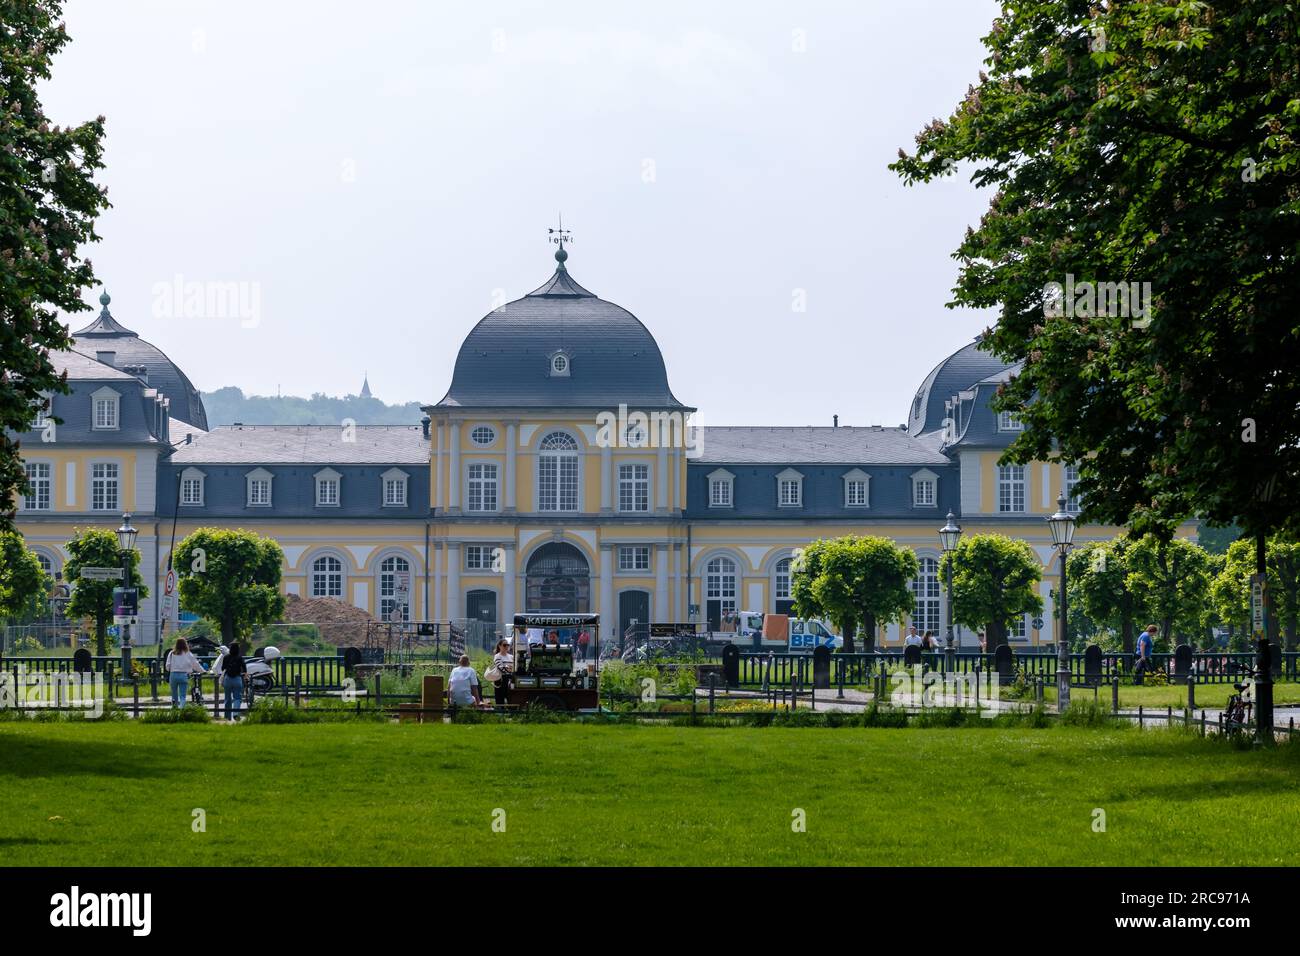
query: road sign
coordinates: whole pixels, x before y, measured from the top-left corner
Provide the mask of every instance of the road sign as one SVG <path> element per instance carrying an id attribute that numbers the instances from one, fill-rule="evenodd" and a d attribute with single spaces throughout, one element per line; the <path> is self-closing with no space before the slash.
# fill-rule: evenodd
<path id="1" fill-rule="evenodd" d="M 177 624 L 178 601 L 176 593 L 176 575 L 174 569 L 167 570 L 164 580 L 161 615 L 164 626 L 168 623 Z"/>
<path id="2" fill-rule="evenodd" d="M 1253 574 L 1251 578 L 1251 603 L 1252 631 L 1255 638 L 1262 638 L 1266 636 L 1267 604 L 1268 599 L 1266 577 L 1260 574 Z"/>
<path id="3" fill-rule="evenodd" d="M 1043 619 L 1039 618 L 1034 618 L 1031 623 L 1033 628 L 1040 630 L 1044 627 L 1044 623 Z"/>
<path id="4" fill-rule="evenodd" d="M 123 572 L 121 568 L 90 567 L 82 567 L 80 571 L 79 577 L 88 580 L 119 580 L 123 578 Z"/>

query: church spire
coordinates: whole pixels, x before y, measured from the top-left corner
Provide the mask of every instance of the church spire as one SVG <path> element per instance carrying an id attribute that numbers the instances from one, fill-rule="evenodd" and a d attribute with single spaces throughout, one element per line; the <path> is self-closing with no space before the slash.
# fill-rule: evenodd
<path id="1" fill-rule="evenodd" d="M 368 372 L 363 374 L 363 384 L 360 393 L 361 398 L 373 398 L 368 382 Z"/>

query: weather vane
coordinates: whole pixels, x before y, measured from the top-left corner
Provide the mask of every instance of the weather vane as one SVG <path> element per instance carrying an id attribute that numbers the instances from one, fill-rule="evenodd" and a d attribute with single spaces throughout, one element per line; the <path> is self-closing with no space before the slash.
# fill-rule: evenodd
<path id="1" fill-rule="evenodd" d="M 570 243 L 573 241 L 571 231 L 563 228 L 562 223 L 562 214 L 558 216 L 559 225 L 555 228 L 548 228 L 548 232 L 551 242 L 558 244 L 562 246 L 567 242 Z"/>

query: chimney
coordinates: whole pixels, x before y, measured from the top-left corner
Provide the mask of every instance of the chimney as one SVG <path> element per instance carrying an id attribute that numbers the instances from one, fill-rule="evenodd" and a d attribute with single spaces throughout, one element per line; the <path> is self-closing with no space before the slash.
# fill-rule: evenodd
<path id="1" fill-rule="evenodd" d="M 429 439 L 431 430 L 431 419 L 427 414 L 423 416 L 421 421 L 422 433 L 424 439 Z"/>
<path id="2" fill-rule="evenodd" d="M 192 443 L 193 433 L 186 433 L 185 442 L 187 445 Z"/>
<path id="3" fill-rule="evenodd" d="M 838 416 L 836 413 L 833 417 L 833 427 L 838 428 Z"/>
<path id="4" fill-rule="evenodd" d="M 110 366 L 114 366 L 116 353 L 113 351 L 96 351 L 96 359 L 102 363 Z"/>

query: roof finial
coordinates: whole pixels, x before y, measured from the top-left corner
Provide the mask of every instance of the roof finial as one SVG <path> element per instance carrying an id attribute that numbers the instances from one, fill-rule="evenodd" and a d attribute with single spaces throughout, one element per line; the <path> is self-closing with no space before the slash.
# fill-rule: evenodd
<path id="1" fill-rule="evenodd" d="M 559 225 L 555 228 L 548 228 L 548 233 L 551 241 L 559 246 L 555 254 L 555 258 L 558 264 L 557 271 L 567 271 L 564 264 L 568 256 L 563 244 L 573 241 L 571 231 L 563 228 L 562 223 L 562 213 L 558 217 Z"/>
<path id="2" fill-rule="evenodd" d="M 106 312 L 111 299 L 105 287 L 102 292 L 99 298 L 102 307 Z"/>

